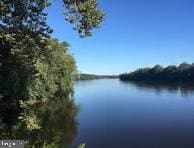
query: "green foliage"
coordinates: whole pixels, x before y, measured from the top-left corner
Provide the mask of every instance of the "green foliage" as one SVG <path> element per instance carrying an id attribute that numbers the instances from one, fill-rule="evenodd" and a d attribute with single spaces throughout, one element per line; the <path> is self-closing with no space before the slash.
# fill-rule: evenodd
<path id="1" fill-rule="evenodd" d="M 135 71 L 134 72 L 121 74 L 119 77 L 122 80 L 130 80 L 147 81 L 176 81 L 178 82 L 183 81 L 194 82 L 194 64 L 191 64 L 183 63 L 178 66 L 179 67 L 175 66 L 169 66 L 165 68 L 159 65 L 157 65 L 152 68 L 145 68 L 139 69 Z"/>
<path id="2" fill-rule="evenodd" d="M 0 31 L 3 32 L 2 36 L 6 33 L 10 34 L 14 34 L 14 32 L 17 36 L 24 35 L 29 35 L 34 37 L 39 35 L 48 36 L 48 34 L 52 31 L 49 27 L 46 22 L 46 18 L 47 14 L 43 12 L 45 8 L 49 6 L 51 4 L 46 0 L 1 0 L 0 8 Z"/>
<path id="3" fill-rule="evenodd" d="M 86 144 L 81 144 L 77 147 L 80 148 L 86 148 Z"/>
<path id="4" fill-rule="evenodd" d="M 75 30 L 77 30 L 81 37 L 90 36 L 93 34 L 91 32 L 92 28 L 98 28 L 104 19 L 105 14 L 98 8 L 98 4 L 96 0 L 63 0 L 65 8 L 66 8 L 65 14 L 66 18 L 65 19 L 69 22 L 73 24 L 75 24 Z"/>
<path id="5" fill-rule="evenodd" d="M 22 97 L 26 95 L 25 93 L 27 88 L 26 87 L 34 72 L 33 69 L 33 63 L 35 58 L 35 54 L 34 50 L 31 50 L 30 46 L 34 46 L 35 44 L 27 35 L 26 38 L 21 39 L 20 42 L 15 38 L 15 35 L 6 35 L 2 38 L 0 38 L 2 42 L 0 49 L 0 56 L 1 54 L 0 61 L 1 65 L 0 74 L 1 83 L 0 88 L 0 94 L 2 94 L 7 97 L 11 99 L 14 98 L 18 98 Z M 24 44 L 21 43 L 23 42 Z"/>
<path id="6" fill-rule="evenodd" d="M 1 63 L 0 71 L 0 78 L 1 82 L 0 89 L 0 93 L 8 99 L 20 99 L 27 98 L 28 94 L 27 95 L 28 89 L 27 87 L 33 78 L 33 76 L 36 72 L 34 66 L 34 65 L 39 57 L 40 48 L 41 50 L 44 46 L 44 39 L 48 36 L 51 31 L 51 29 L 47 26 L 46 21 L 46 14 L 42 12 L 47 6 L 43 0 L 38 1 L 34 0 L 30 1 L 26 0 L 1 0 L 0 21 L 0 65 Z"/>
<path id="7" fill-rule="evenodd" d="M 73 92 L 73 82 L 75 78 L 76 74 L 76 69 L 75 62 L 72 56 L 69 54 L 67 46 L 62 43 L 60 43 L 56 40 L 49 39 L 44 41 L 45 46 L 41 49 L 39 48 L 33 49 L 25 47 L 21 48 L 15 52 L 18 52 L 15 54 L 11 54 L 11 62 L 5 65 L 9 65 L 9 67 L 5 67 L 6 73 L 1 72 L 1 94 L 2 94 L 11 98 L 16 98 L 17 100 L 22 99 L 32 99 L 51 98 L 56 95 L 68 95 Z M 34 47 L 32 39 L 31 45 Z M 28 43 L 30 40 L 28 38 Z M 38 56 L 33 56 L 36 55 Z"/>
<path id="8" fill-rule="evenodd" d="M 64 43 L 60 43 L 56 40 L 54 40 L 48 39 L 45 48 L 41 50 L 40 56 L 35 65 L 35 68 L 37 72 L 35 76 L 32 81 L 32 85 L 28 87 L 29 93 L 29 98 L 39 98 L 37 99 L 44 98 L 51 98 L 57 96 L 55 95 L 67 96 L 73 92 L 73 83 L 75 79 L 77 72 L 76 74 L 76 69 L 75 62 L 72 56 L 69 54 L 67 46 L 64 45 Z"/>
<path id="9" fill-rule="evenodd" d="M 18 32 L 26 34 L 35 36 L 38 35 L 42 35 L 48 37 L 49 35 L 52 31 L 49 27 L 46 22 L 46 19 L 47 13 L 44 13 L 44 9 L 51 5 L 50 1 L 48 0 L 1 0 L 0 5 L 0 31 L 4 31 L 10 33 L 14 33 Z M 69 22 L 75 25 L 76 30 L 77 30 L 81 37 L 90 36 L 91 36 L 91 30 L 100 26 L 101 23 L 104 19 L 104 13 L 99 9 L 98 4 L 96 0 L 63 0 L 64 4 L 65 12 L 65 19 Z"/>
<path id="10" fill-rule="evenodd" d="M 19 122 L 13 129 L 9 126 L 3 129 L 3 132 L 0 132 L 1 138 L 10 139 L 26 139 L 31 146 L 44 147 L 57 147 L 63 143 L 67 144 L 71 143 L 76 130 L 75 121 L 75 116 L 77 112 L 76 108 L 71 97 L 73 93 L 73 83 L 77 74 L 75 62 L 72 56 L 69 54 L 67 42 L 60 43 L 59 41 L 53 39 L 49 39 L 52 32 L 52 30 L 47 23 L 47 13 L 43 10 L 52 4 L 48 0 L 1 0 L 0 3 L 0 82 L 0 96 L 3 96 L 3 100 L 14 104 L 12 108 L 3 106 L 6 111 L 2 112 L 7 114 L 8 108 L 19 110 L 19 100 L 28 100 L 27 104 L 23 102 L 22 106 L 23 112 L 19 118 L 23 122 Z M 91 32 L 93 28 L 97 28 L 104 19 L 104 14 L 98 7 L 96 0 L 63 0 L 64 4 L 66 20 L 74 25 L 81 37 L 91 36 Z M 56 100 L 45 104 L 36 107 L 36 103 L 45 99 L 48 100 Z M 64 97 L 61 102 L 56 102 L 60 97 Z M 6 132 L 9 134 L 1 134 Z"/>
<path id="11" fill-rule="evenodd" d="M 47 17 L 47 13 L 43 13 L 45 9 L 52 4 L 47 0 L 2 0 L 0 3 L 0 79 L 1 83 L 0 88 L 0 94 L 10 99 L 23 99 L 34 98 L 38 99 L 44 97 L 52 97 L 56 94 L 62 94 L 69 95 L 68 93 L 72 92 L 72 83 L 75 73 L 75 63 L 72 57 L 68 54 L 67 47 L 68 45 L 65 41 L 63 44 L 53 40 L 47 40 L 52 31 L 46 21 Z M 98 7 L 96 0 L 64 0 L 65 14 L 67 21 L 73 23 L 82 37 L 91 35 L 91 30 L 99 26 L 104 19 L 104 15 Z"/>

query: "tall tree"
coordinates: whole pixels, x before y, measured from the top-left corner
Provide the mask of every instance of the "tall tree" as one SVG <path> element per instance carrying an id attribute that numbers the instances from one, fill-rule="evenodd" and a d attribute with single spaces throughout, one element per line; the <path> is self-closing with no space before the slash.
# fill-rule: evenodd
<path id="1" fill-rule="evenodd" d="M 27 86 L 31 83 L 34 78 L 41 70 L 37 70 L 37 64 L 48 42 L 47 38 L 48 39 L 52 30 L 46 22 L 47 18 L 47 13 L 44 12 L 45 8 L 46 8 L 52 4 L 49 0 L 1 0 L 0 5 L 0 79 L 1 83 L 0 88 L 0 93 L 9 98 L 11 93 L 11 100 L 13 96 L 20 98 L 20 99 L 25 96 L 29 96 L 24 92 L 28 92 L 29 88 Z M 98 8 L 98 3 L 94 0 L 63 0 L 64 5 L 65 17 L 68 22 L 74 24 L 74 28 L 77 30 L 81 37 L 91 36 L 91 29 L 98 27 L 103 20 L 104 16 L 103 12 Z"/>

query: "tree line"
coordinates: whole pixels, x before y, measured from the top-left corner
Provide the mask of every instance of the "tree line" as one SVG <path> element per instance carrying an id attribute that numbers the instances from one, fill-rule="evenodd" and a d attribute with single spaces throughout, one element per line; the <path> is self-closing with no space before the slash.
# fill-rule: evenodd
<path id="1" fill-rule="evenodd" d="M 85 80 L 98 79 L 109 79 L 118 78 L 118 76 L 116 75 L 100 75 L 90 74 L 86 74 L 80 73 L 82 74 L 78 74 L 77 79 L 78 80 Z"/>
<path id="2" fill-rule="evenodd" d="M 119 75 L 120 80 L 126 80 L 143 81 L 165 81 L 167 82 L 172 81 L 181 82 L 185 81 L 190 82 L 194 82 L 194 64 L 189 64 L 185 62 L 177 66 L 171 66 L 163 67 L 159 65 L 157 65 L 151 68 L 141 68 L 136 70 L 136 71 L 128 73 L 124 73 Z"/>

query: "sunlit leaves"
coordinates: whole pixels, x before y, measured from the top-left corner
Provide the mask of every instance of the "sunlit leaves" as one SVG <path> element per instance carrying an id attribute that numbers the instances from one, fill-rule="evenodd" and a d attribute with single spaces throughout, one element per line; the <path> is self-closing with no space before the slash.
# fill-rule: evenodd
<path id="1" fill-rule="evenodd" d="M 34 77 L 32 81 L 32 85 L 28 87 L 30 98 L 34 98 L 38 99 L 45 98 L 53 98 L 53 96 L 58 95 L 63 95 L 67 96 L 73 92 L 73 83 L 75 79 L 76 75 L 76 69 L 75 62 L 72 56 L 67 52 L 68 48 L 67 47 L 67 42 L 64 46 L 64 43 L 61 43 L 56 40 L 50 40 L 52 39 L 48 40 L 47 41 L 45 48 L 41 49 L 41 51 L 38 59 L 35 65 L 35 68 L 37 72 L 36 77 Z"/>
<path id="2" fill-rule="evenodd" d="M 11 99 L 15 98 L 20 99 L 52 97 L 55 94 L 63 94 L 67 95 L 73 91 L 72 85 L 76 72 L 75 62 L 71 55 L 69 55 L 67 51 L 68 43 L 60 43 L 56 40 L 48 40 L 49 36 L 52 31 L 47 23 L 47 15 L 44 10 L 51 4 L 49 0 L 1 0 L 0 5 L 0 78 L 1 82 L 0 89 L 0 94 L 7 96 Z M 64 4 L 66 20 L 74 25 L 75 29 L 77 30 L 81 37 L 91 36 L 93 28 L 98 28 L 104 19 L 104 13 L 100 9 L 96 0 L 63 0 Z"/>
<path id="3" fill-rule="evenodd" d="M 64 6 L 66 9 L 65 14 L 66 18 L 65 19 L 70 23 L 75 25 L 75 28 L 73 29 L 77 30 L 81 37 L 85 37 L 93 35 L 92 34 L 91 30 L 94 28 L 98 28 L 103 21 L 104 19 L 105 13 L 104 15 L 103 11 L 98 8 L 98 4 L 96 0 L 63 0 L 64 2 Z"/>
<path id="4" fill-rule="evenodd" d="M 86 144 L 81 144 L 77 147 L 80 148 L 86 148 Z"/>

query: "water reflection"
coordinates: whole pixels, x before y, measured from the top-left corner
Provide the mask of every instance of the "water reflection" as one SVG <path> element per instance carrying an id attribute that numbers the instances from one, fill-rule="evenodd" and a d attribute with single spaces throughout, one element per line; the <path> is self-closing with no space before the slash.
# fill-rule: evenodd
<path id="1" fill-rule="evenodd" d="M 81 111 L 79 114 L 79 132 L 74 143 L 77 145 L 83 141 L 86 143 L 88 148 L 141 148 L 194 148 L 194 144 L 193 140 L 194 134 L 194 90 L 192 86 L 188 84 L 158 83 L 123 82 L 116 79 L 110 80 L 96 80 L 84 82 L 83 83 L 79 82 L 75 89 L 75 94 L 76 100 L 81 106 Z M 154 93 L 161 93 L 159 95 Z M 185 98 L 186 94 L 189 96 Z"/>
<path id="2" fill-rule="evenodd" d="M 76 116 L 78 112 L 78 107 L 75 105 L 74 100 L 70 99 L 59 98 L 46 102 L 36 104 L 24 109 L 20 114 L 15 107 L 1 107 L 0 118 L 0 135 L 1 139 L 22 139 L 26 141 L 28 147 L 50 147 L 54 148 L 59 147 L 70 147 L 71 144 L 77 132 L 77 125 Z M 1 101 L 1 105 L 6 103 Z M 23 115 L 20 118 L 19 115 Z M 18 116 L 20 119 L 19 121 Z"/>
<path id="3" fill-rule="evenodd" d="M 131 81 L 129 82 L 121 81 L 119 82 L 123 85 L 130 85 L 135 86 L 138 90 L 153 91 L 157 94 L 161 94 L 165 91 L 166 91 L 170 93 L 177 93 L 175 94 L 180 93 L 181 95 L 181 96 L 185 97 L 190 96 L 194 94 L 194 85 L 191 83 L 183 83 L 169 82 L 171 83 L 164 82 L 166 83 L 162 82 L 148 82 L 144 81 L 146 82 Z"/>

